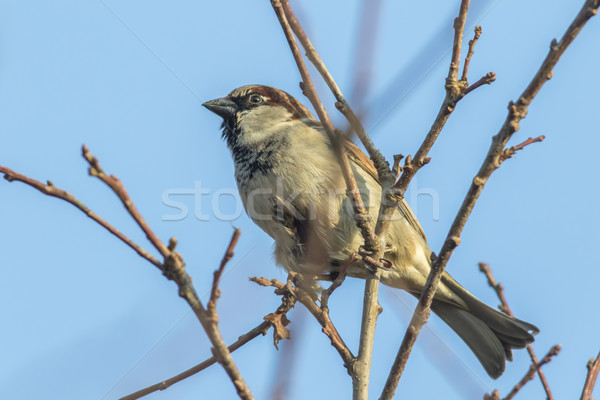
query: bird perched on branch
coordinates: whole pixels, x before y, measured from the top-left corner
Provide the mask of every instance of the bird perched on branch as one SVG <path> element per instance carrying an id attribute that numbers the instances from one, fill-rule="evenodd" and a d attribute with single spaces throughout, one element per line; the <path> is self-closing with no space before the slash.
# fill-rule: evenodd
<path id="1" fill-rule="evenodd" d="M 275 260 L 289 271 L 315 275 L 339 273 L 342 267 L 348 266 L 347 276 L 366 278 L 365 265 L 359 260 L 348 263 L 364 242 L 357 225 L 333 145 L 321 126 L 301 103 L 285 92 L 268 86 L 250 85 L 235 89 L 225 97 L 209 101 L 202 105 L 223 118 L 223 136 L 233 155 L 237 185 L 246 211 L 253 221 L 275 240 Z M 525 348 L 539 331 L 536 326 L 511 317 L 484 304 L 466 290 L 445 271 L 432 303 L 432 310 L 454 330 L 470 348 L 492 378 L 497 378 L 504 372 L 506 359 L 512 360 L 512 348 Z M 407 204 L 402 200 L 398 205 L 389 229 L 384 256 L 390 267 L 381 271 L 381 281 L 386 285 L 405 290 L 419 297 L 430 271 L 431 255 L 424 232 Z M 381 190 L 376 171 L 369 158 L 349 140 L 345 140 L 344 147 L 367 211 L 376 220 L 380 204 Z"/>

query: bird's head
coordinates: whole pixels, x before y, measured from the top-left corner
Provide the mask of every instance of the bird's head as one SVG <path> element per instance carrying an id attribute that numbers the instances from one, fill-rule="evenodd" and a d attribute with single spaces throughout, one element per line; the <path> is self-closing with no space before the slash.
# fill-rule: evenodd
<path id="1" fill-rule="evenodd" d="M 261 85 L 247 85 L 236 89 L 224 97 L 205 102 L 203 106 L 223 118 L 223 135 L 227 141 L 228 145 L 232 148 L 240 141 L 248 144 L 263 141 L 270 138 L 270 136 L 276 133 L 281 124 L 296 121 L 315 120 L 307 108 L 286 92 L 272 87 Z"/>

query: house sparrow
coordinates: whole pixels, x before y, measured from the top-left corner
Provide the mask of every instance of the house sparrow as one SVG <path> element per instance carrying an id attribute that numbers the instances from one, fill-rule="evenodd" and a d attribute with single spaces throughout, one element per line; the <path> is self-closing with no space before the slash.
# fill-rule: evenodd
<path id="1" fill-rule="evenodd" d="M 330 139 L 308 110 L 292 96 L 276 88 L 259 85 L 250 85 L 235 89 L 226 97 L 208 101 L 202 105 L 223 118 L 223 136 L 233 155 L 237 185 L 246 211 L 256 224 L 275 240 L 275 261 L 288 270 L 308 274 L 338 273 L 364 242 L 355 222 L 353 211 Z M 470 348 L 492 378 L 497 378 L 505 371 L 505 359 L 512 360 L 512 348 L 524 348 L 539 331 L 536 326 L 501 313 L 478 300 L 444 271 L 432 304 L 432 310 L 454 330 Z M 398 206 L 388 233 L 384 258 L 391 262 L 391 268 L 381 270 L 381 283 L 392 287 L 403 289 L 418 297 L 430 272 L 431 254 L 424 232 L 407 204 L 403 200 Z M 380 203 L 381 190 L 376 171 L 368 157 L 350 141 L 345 140 L 345 149 L 367 210 L 375 221 Z M 361 260 L 350 262 L 347 271 L 348 276 L 366 278 L 366 272 Z"/>

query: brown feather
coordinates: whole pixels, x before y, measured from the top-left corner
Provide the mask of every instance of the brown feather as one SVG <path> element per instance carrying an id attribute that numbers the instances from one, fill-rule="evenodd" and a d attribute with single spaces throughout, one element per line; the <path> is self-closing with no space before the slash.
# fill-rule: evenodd
<path id="1" fill-rule="evenodd" d="M 375 166 L 367 155 L 350 140 L 345 140 L 345 147 L 348 157 L 357 165 L 361 167 L 364 171 L 368 173 L 377 181 L 379 181 L 377 172 Z M 402 199 L 398 205 L 398 209 L 403 216 L 416 231 L 426 240 L 426 236 L 416 217 L 404 199 Z"/>

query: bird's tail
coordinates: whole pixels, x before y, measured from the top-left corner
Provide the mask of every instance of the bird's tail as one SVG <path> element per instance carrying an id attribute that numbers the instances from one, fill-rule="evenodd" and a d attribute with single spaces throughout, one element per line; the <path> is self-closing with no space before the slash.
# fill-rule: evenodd
<path id="1" fill-rule="evenodd" d="M 466 303 L 467 309 L 439 299 L 434 299 L 431 309 L 455 331 L 474 353 L 486 371 L 492 378 L 496 379 L 504 372 L 506 359 L 512 362 L 512 348 L 524 348 L 528 344 L 534 341 L 534 335 L 540 332 L 536 326 L 526 322 L 509 316 L 484 304 L 467 291 L 448 275 L 444 274 L 441 282 L 448 287 Z"/>

